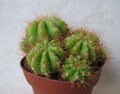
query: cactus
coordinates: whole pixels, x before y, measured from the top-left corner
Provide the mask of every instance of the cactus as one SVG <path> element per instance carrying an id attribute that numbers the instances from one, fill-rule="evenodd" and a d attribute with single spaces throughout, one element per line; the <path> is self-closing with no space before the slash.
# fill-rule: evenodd
<path id="1" fill-rule="evenodd" d="M 61 48 L 60 47 L 59 43 L 57 43 L 53 41 L 44 40 L 44 41 L 40 43 L 36 43 L 38 44 L 33 48 L 31 50 L 27 56 L 27 60 L 28 64 L 31 68 L 35 74 L 40 74 L 47 77 L 50 77 L 50 74 L 55 72 L 59 70 L 61 61 L 63 57 L 64 54 Z"/>
<path id="2" fill-rule="evenodd" d="M 72 82 L 79 82 L 84 83 L 86 78 L 90 76 L 93 72 L 105 62 L 106 58 L 106 51 L 101 43 L 100 44 L 99 38 L 96 34 L 88 31 L 84 29 L 80 29 L 75 31 L 76 32 L 70 33 L 69 30 L 66 24 L 61 19 L 54 17 L 50 17 L 48 18 L 44 18 L 37 20 L 34 21 L 29 24 L 26 30 L 26 34 L 25 37 L 21 43 L 21 48 L 26 54 L 26 58 L 28 67 L 32 70 L 35 74 L 40 75 L 47 77 L 51 77 L 56 72 L 60 74 L 60 78 L 62 77 L 63 80 L 66 80 Z"/>
<path id="3" fill-rule="evenodd" d="M 91 32 L 87 31 L 80 29 L 82 30 L 76 30 L 75 33 L 74 31 L 72 35 L 67 37 L 65 40 L 65 45 L 68 50 L 69 50 L 76 44 L 77 44 L 78 41 L 84 41 L 85 40 L 90 41 L 96 45 L 99 44 L 99 38 L 96 36 L 97 35 Z M 79 43 L 78 44 L 79 46 Z"/>
<path id="4" fill-rule="evenodd" d="M 50 18 L 45 18 L 38 20 L 36 20 L 32 22 L 29 24 L 27 29 L 26 30 L 26 35 L 21 44 L 21 49 L 26 53 L 28 53 L 32 47 L 33 48 L 35 45 L 35 44 L 46 39 L 51 40 L 63 40 L 65 36 L 66 37 L 69 33 L 69 31 L 66 24 L 65 23 L 65 22 L 58 18 L 54 17 L 48 17 Z"/>
<path id="5" fill-rule="evenodd" d="M 71 55 L 70 57 L 65 60 L 67 61 L 65 61 L 63 66 L 62 67 L 62 68 L 61 72 L 62 70 L 61 74 L 63 79 L 71 82 L 77 82 L 75 81 L 83 83 L 87 77 L 89 77 L 91 73 L 90 68 L 87 64 L 86 62 L 89 62 L 84 59 L 80 59 L 80 56 L 73 56 Z"/>
<path id="6" fill-rule="evenodd" d="M 80 55 L 81 58 L 85 59 L 90 61 L 90 65 L 91 64 L 95 62 L 98 62 L 98 58 L 96 57 L 102 56 L 103 56 L 103 55 L 104 51 L 102 51 L 103 47 L 101 45 L 99 41 L 99 39 L 96 35 L 96 34 L 93 33 L 88 31 L 82 30 L 78 30 L 76 31 L 70 36 L 69 36 L 66 38 L 64 43 L 65 43 L 66 50 L 67 49 L 70 53 L 71 54 L 76 55 Z M 105 55 L 104 53 L 104 57 L 101 58 L 101 60 L 103 60 L 102 62 L 103 62 L 105 61 L 102 59 L 103 58 L 105 58 Z"/>

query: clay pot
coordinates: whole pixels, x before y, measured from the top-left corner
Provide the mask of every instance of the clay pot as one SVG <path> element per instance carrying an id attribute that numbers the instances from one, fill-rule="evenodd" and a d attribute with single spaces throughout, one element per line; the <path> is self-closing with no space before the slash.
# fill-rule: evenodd
<path id="1" fill-rule="evenodd" d="M 94 76 L 87 79 L 86 79 L 85 83 L 86 82 L 85 84 L 79 84 L 78 86 L 78 83 L 71 83 L 67 81 L 62 81 L 50 79 L 44 77 L 38 76 L 32 73 L 27 71 L 24 67 L 24 65 L 23 67 L 25 59 L 24 57 L 21 61 L 21 67 L 23 71 L 25 77 L 28 82 L 32 87 L 34 92 L 34 94 L 92 94 L 92 90 L 94 86 L 95 86 L 98 81 L 99 80 L 102 69 L 102 65 L 100 69 L 99 67 L 99 70 L 96 71 L 93 75 Z"/>

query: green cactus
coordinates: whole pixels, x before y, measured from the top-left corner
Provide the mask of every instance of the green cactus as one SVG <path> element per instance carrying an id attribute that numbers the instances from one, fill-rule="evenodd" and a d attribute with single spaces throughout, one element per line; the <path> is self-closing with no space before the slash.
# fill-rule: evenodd
<path id="1" fill-rule="evenodd" d="M 27 61 L 29 65 L 35 74 L 39 74 L 43 75 L 47 77 L 49 77 L 51 73 L 53 73 L 59 70 L 61 61 L 62 60 L 64 55 L 63 51 L 60 46 L 60 44 L 53 41 L 44 40 L 43 42 L 39 43 L 33 48 L 31 50 L 27 56 Z"/>
<path id="2" fill-rule="evenodd" d="M 21 49 L 26 53 L 28 53 L 32 47 L 34 47 L 36 43 L 42 41 L 46 39 L 51 40 L 63 40 L 65 36 L 66 37 L 69 33 L 69 31 L 66 24 L 65 23 L 65 22 L 58 18 L 54 17 L 48 17 L 50 18 L 45 18 L 38 20 L 36 20 L 34 21 L 29 24 L 27 29 L 26 30 L 26 35 L 21 44 Z"/>
<path id="3" fill-rule="evenodd" d="M 35 74 L 40 75 L 47 77 L 51 77 L 56 73 L 60 74 L 60 78 L 62 77 L 63 80 L 66 80 L 72 82 L 77 82 L 84 83 L 85 79 L 88 77 L 105 62 L 106 58 L 106 51 L 101 43 L 100 44 L 99 38 L 96 34 L 88 31 L 89 30 L 81 29 L 74 31 L 76 32 L 70 33 L 68 28 L 64 21 L 61 20 L 61 19 L 54 17 L 47 17 L 37 20 L 36 20 L 30 23 L 27 28 L 25 37 L 21 43 L 21 48 L 26 54 L 26 58 L 28 66 Z"/>
<path id="4" fill-rule="evenodd" d="M 85 60 L 86 59 L 80 59 L 80 56 L 73 56 L 71 55 L 70 57 L 65 60 L 67 61 L 65 61 L 63 66 L 62 67 L 61 74 L 63 79 L 71 82 L 77 82 L 75 81 L 83 83 L 87 77 L 89 77 L 91 73 L 90 68 L 87 64 L 86 62 L 90 62 Z"/>
<path id="5" fill-rule="evenodd" d="M 88 60 L 92 63 L 95 62 L 97 62 L 97 57 L 102 54 L 103 56 L 102 52 L 101 54 L 98 54 L 100 50 L 100 53 L 103 48 L 99 42 L 99 38 L 96 36 L 97 35 L 93 33 L 88 31 L 82 30 L 78 30 L 70 36 L 69 36 L 65 39 L 65 43 L 64 41 L 66 49 L 70 52 L 70 54 L 76 55 L 80 55 L 81 58 Z M 102 62 L 104 62 L 103 60 Z"/>

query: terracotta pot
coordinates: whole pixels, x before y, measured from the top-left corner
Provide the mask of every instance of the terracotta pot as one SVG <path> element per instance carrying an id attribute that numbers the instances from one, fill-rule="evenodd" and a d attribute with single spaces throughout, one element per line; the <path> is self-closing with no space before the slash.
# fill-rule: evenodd
<path id="1" fill-rule="evenodd" d="M 92 92 L 93 87 L 95 86 L 98 81 L 99 80 L 102 69 L 102 67 L 93 74 L 93 77 L 91 77 L 87 79 L 86 79 L 85 83 L 86 82 L 83 86 L 83 84 L 79 85 L 81 84 L 78 85 L 77 83 L 71 83 L 67 81 L 62 81 L 50 79 L 44 77 L 38 76 L 32 73 L 27 71 L 24 67 L 24 65 L 23 67 L 25 59 L 24 57 L 21 61 L 21 67 L 23 71 L 24 75 L 26 78 L 26 79 L 31 86 L 32 86 L 34 93 L 35 94 L 91 94 Z"/>

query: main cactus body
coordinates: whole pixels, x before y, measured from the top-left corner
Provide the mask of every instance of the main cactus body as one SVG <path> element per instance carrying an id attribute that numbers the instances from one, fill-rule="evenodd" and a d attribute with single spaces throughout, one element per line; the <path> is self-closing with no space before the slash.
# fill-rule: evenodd
<path id="1" fill-rule="evenodd" d="M 69 32 L 66 24 L 61 19 L 54 17 L 48 17 L 50 18 L 45 18 L 38 20 L 36 20 L 30 23 L 27 28 L 26 31 L 26 35 L 21 44 L 21 45 L 22 50 L 26 53 L 29 52 L 32 47 L 35 46 L 36 43 L 42 41 L 46 39 L 51 40 L 60 40 L 64 39 L 65 35 L 66 37 L 68 33 L 69 35 Z"/>
<path id="2" fill-rule="evenodd" d="M 59 70 L 61 61 L 63 57 L 64 54 L 63 53 L 62 49 L 61 49 L 59 44 L 54 42 L 55 41 L 48 42 L 50 41 L 45 40 L 43 43 L 39 43 L 32 49 L 31 50 L 27 56 L 27 61 L 29 65 L 35 74 L 40 74 L 48 77 L 49 75 L 50 77 L 50 74 L 55 72 Z"/>
<path id="3" fill-rule="evenodd" d="M 67 61 L 65 61 L 63 66 L 62 67 L 62 78 L 65 80 L 67 80 L 71 82 L 79 82 L 83 83 L 87 77 L 89 77 L 91 73 L 90 71 L 90 67 L 87 65 L 87 61 L 83 59 L 80 59 L 80 56 L 73 56 L 71 55 L 70 57 L 65 60 Z"/>

